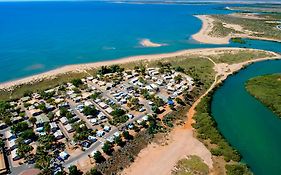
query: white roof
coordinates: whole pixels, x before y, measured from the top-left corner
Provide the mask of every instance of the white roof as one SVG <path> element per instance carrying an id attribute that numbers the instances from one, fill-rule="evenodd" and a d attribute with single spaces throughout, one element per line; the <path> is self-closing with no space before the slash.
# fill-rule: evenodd
<path id="1" fill-rule="evenodd" d="M 64 152 L 59 153 L 59 155 L 62 159 L 66 159 L 69 155 L 67 152 L 63 151 Z"/>
<path id="2" fill-rule="evenodd" d="M 55 122 L 51 122 L 50 125 L 51 128 L 57 128 L 58 126 Z"/>
<path id="3" fill-rule="evenodd" d="M 59 130 L 55 132 L 54 135 L 56 137 L 63 136 L 62 132 Z"/>
<path id="4" fill-rule="evenodd" d="M 101 103 L 98 103 L 100 107 L 101 106 L 103 108 L 107 106 L 108 105 L 103 102 L 99 102 Z"/>
<path id="5" fill-rule="evenodd" d="M 71 131 L 73 129 L 71 125 L 70 124 L 66 124 L 68 125 L 65 125 L 65 129 L 68 131 Z"/>
<path id="6" fill-rule="evenodd" d="M 17 149 L 15 149 L 11 151 L 11 153 L 12 159 L 16 158 L 17 156 L 18 158 Z"/>
<path id="7" fill-rule="evenodd" d="M 111 107 L 109 107 L 105 109 L 106 112 L 111 113 L 114 111 Z"/>
<path id="8" fill-rule="evenodd" d="M 60 117 L 60 121 L 63 123 L 67 123 L 68 121 L 68 119 L 66 117 L 62 117 L 61 119 Z"/>

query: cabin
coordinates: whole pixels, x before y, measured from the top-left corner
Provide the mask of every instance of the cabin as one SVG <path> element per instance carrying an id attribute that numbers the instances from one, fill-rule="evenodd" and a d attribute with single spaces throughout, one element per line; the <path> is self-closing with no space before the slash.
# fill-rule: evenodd
<path id="1" fill-rule="evenodd" d="M 5 138 L 9 141 L 16 139 L 16 135 L 15 134 L 11 134 L 13 133 L 9 130 L 5 132 Z"/>
<path id="2" fill-rule="evenodd" d="M 65 151 L 64 151 L 60 153 L 59 152 L 59 157 L 63 160 L 64 160 L 68 159 L 70 155 Z"/>
<path id="3" fill-rule="evenodd" d="M 17 149 L 15 149 L 11 151 L 11 156 L 13 161 L 16 161 L 22 158 L 17 154 Z"/>
<path id="4" fill-rule="evenodd" d="M 54 135 L 57 140 L 62 139 L 64 136 L 60 130 L 59 130 L 55 132 Z"/>
<path id="5" fill-rule="evenodd" d="M 68 133 L 74 132 L 74 128 L 69 124 L 67 124 L 66 126 L 65 124 L 65 129 L 66 129 Z"/>
<path id="6" fill-rule="evenodd" d="M 49 123 L 50 121 L 48 117 L 47 118 L 46 114 L 43 114 L 39 115 L 35 117 L 36 119 L 36 125 L 37 127 L 41 127 L 44 126 L 45 123 Z"/>
<path id="7" fill-rule="evenodd" d="M 58 130 L 59 129 L 58 125 L 54 122 L 51 122 L 50 125 L 51 131 L 54 132 Z"/>
<path id="8" fill-rule="evenodd" d="M 108 107 L 108 105 L 103 102 L 101 102 L 97 104 L 99 105 L 99 106 L 104 109 Z"/>
<path id="9" fill-rule="evenodd" d="M 64 125 L 68 124 L 68 119 L 66 117 L 62 117 L 61 119 L 60 117 L 60 122 Z"/>

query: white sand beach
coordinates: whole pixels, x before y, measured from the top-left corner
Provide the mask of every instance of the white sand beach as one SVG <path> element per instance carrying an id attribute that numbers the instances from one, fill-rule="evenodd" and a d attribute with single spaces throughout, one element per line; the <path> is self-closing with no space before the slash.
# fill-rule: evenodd
<path id="1" fill-rule="evenodd" d="M 202 22 L 202 26 L 199 32 L 193 35 L 192 38 L 197 41 L 201 43 L 212 44 L 228 44 L 230 39 L 230 37 L 229 36 L 225 37 L 214 37 L 209 34 L 212 30 L 213 29 L 213 25 L 214 19 L 209 16 L 205 15 L 196 15 L 195 17 L 199 18 Z"/>

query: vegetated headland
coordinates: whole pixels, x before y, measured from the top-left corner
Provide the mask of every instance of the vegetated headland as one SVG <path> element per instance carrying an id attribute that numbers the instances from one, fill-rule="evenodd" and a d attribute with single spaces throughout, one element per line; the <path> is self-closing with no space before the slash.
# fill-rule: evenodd
<path id="1" fill-rule="evenodd" d="M 276 114 L 280 117 L 281 117 L 281 98 L 279 94 L 280 94 L 281 82 L 281 75 L 279 74 L 275 74 L 271 75 L 267 75 L 256 77 L 252 79 L 249 80 L 245 85 L 248 92 L 260 101 L 269 108 Z"/>

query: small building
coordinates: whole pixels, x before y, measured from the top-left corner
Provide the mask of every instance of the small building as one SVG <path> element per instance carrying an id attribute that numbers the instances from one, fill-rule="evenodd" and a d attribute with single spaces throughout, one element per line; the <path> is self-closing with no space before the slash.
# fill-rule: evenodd
<path id="1" fill-rule="evenodd" d="M 107 125 L 105 125 L 103 129 L 105 130 L 103 131 L 109 132 L 111 129 L 111 127 Z"/>
<path id="2" fill-rule="evenodd" d="M 70 155 L 65 151 L 64 151 L 60 153 L 59 152 L 59 157 L 64 160 L 68 159 Z"/>
<path id="3" fill-rule="evenodd" d="M 101 137 L 106 133 L 102 130 L 98 130 L 100 131 L 97 131 L 96 135 L 99 137 Z"/>
<path id="4" fill-rule="evenodd" d="M 18 160 L 22 158 L 18 155 L 17 150 L 18 149 L 15 149 L 11 151 L 11 156 L 13 161 L 17 161 Z"/>
<path id="5" fill-rule="evenodd" d="M 95 118 L 91 119 L 90 118 L 90 122 L 94 125 L 97 125 L 98 124 L 98 120 Z"/>
<path id="6" fill-rule="evenodd" d="M 13 150 L 17 148 L 16 139 L 12 140 L 8 142 L 8 146 L 10 150 Z"/>
<path id="7" fill-rule="evenodd" d="M 67 124 L 66 126 L 65 124 L 65 129 L 66 129 L 68 133 L 74 132 L 74 128 L 69 124 Z"/>
<path id="8" fill-rule="evenodd" d="M 103 102 L 101 102 L 97 104 L 99 105 L 99 106 L 104 109 L 108 107 L 108 105 Z"/>
<path id="9" fill-rule="evenodd" d="M 60 130 L 59 130 L 55 132 L 54 135 L 57 140 L 62 139 L 64 136 Z"/>
<path id="10" fill-rule="evenodd" d="M 68 124 L 68 119 L 66 117 L 62 117 L 61 119 L 60 117 L 60 122 L 64 125 Z"/>
<path id="11" fill-rule="evenodd" d="M 39 127 L 44 126 L 45 123 L 49 123 L 50 122 L 49 118 L 45 115 L 47 114 L 42 114 L 40 115 L 39 115 L 35 117 L 36 119 L 36 126 Z"/>
<path id="12" fill-rule="evenodd" d="M 99 113 L 97 116 L 99 120 L 102 120 L 106 118 L 106 115 L 104 113 L 100 112 Z"/>
<path id="13" fill-rule="evenodd" d="M 93 136 L 88 136 L 88 140 L 92 142 L 96 142 L 97 140 L 97 138 Z"/>
<path id="14" fill-rule="evenodd" d="M 59 129 L 58 125 L 54 122 L 51 122 L 50 125 L 51 131 L 54 132 L 58 130 Z"/>
<path id="15" fill-rule="evenodd" d="M 26 102 L 30 100 L 30 97 L 28 96 L 24 97 L 22 97 L 21 100 L 22 102 Z"/>
<path id="16" fill-rule="evenodd" d="M 111 107 L 107 107 L 105 110 L 106 112 L 110 114 L 114 111 Z"/>
<path id="17" fill-rule="evenodd" d="M 5 138 L 9 141 L 16 139 L 16 135 L 15 134 L 11 134 L 13 133 L 9 130 L 5 132 Z"/>

